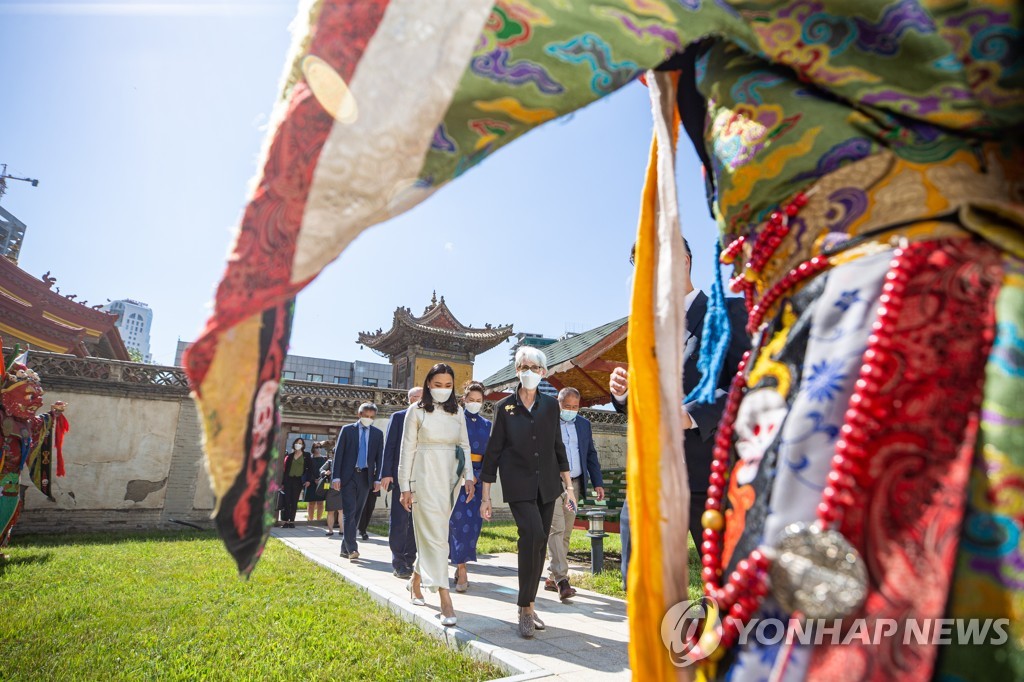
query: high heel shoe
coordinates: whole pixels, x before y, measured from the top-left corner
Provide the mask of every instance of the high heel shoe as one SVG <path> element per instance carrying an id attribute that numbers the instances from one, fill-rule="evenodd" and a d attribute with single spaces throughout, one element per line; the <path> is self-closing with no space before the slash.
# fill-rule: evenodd
<path id="1" fill-rule="evenodd" d="M 468 570 L 466 576 L 466 582 L 458 582 L 459 573 L 457 568 L 455 576 L 455 588 L 456 592 L 463 593 L 467 591 L 469 586 L 468 575 Z"/>
<path id="2" fill-rule="evenodd" d="M 419 606 L 425 606 L 425 600 L 421 597 L 415 597 L 413 593 L 414 591 L 412 579 L 410 578 L 406 585 L 407 589 L 409 592 L 412 605 Z"/>

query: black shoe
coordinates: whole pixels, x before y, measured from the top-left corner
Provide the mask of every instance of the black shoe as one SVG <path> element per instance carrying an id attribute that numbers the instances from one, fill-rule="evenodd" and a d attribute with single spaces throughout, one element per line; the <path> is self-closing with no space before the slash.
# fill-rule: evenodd
<path id="1" fill-rule="evenodd" d="M 346 550 L 341 550 L 339 556 L 342 558 L 350 559 L 351 553 L 344 551 Z"/>
<path id="2" fill-rule="evenodd" d="M 395 569 L 394 573 L 395 577 L 400 579 L 407 580 L 411 579 L 413 572 L 410 570 L 406 572 L 401 572 Z"/>
<path id="3" fill-rule="evenodd" d="M 369 539 L 369 537 L 367 533 L 366 532 L 362 532 L 361 535 L 361 539 L 364 541 L 368 541 Z"/>

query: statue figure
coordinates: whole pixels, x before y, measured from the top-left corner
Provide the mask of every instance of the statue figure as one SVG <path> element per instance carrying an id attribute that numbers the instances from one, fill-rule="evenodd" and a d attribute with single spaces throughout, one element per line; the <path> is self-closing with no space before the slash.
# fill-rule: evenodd
<path id="1" fill-rule="evenodd" d="M 24 492 L 27 486 L 20 485 L 22 471 L 26 469 L 33 484 L 51 500 L 52 460 L 55 453 L 57 458 L 56 475 L 63 476 L 65 472 L 62 454 L 63 439 L 70 427 L 64 413 L 67 404 L 62 401 L 55 402 L 48 413 L 37 416 L 36 412 L 43 404 L 44 392 L 38 375 L 26 366 L 27 353 L 20 355 L 16 346 L 12 358 L 0 377 L 0 551 L 9 543 L 11 531 L 24 504 Z M 6 558 L 0 552 L 0 560 Z"/>

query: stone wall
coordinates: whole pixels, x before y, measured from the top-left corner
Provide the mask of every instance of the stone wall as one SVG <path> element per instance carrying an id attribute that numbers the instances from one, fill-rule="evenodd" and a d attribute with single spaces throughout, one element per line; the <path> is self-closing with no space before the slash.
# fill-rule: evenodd
<path id="1" fill-rule="evenodd" d="M 188 384 L 182 369 L 44 353 L 31 353 L 30 364 L 43 378 L 46 405 L 61 399 L 69 404 L 66 414 L 71 425 L 64 447 L 67 476 L 53 479 L 53 502 L 31 487 L 16 532 L 73 532 L 115 530 L 146 530 L 176 528 L 183 523 L 210 528 L 214 499 L 204 466 L 199 416 L 188 394 Z M 282 387 L 282 448 L 289 429 L 334 434 L 345 424 L 355 421 L 358 404 L 370 400 L 380 407 L 378 426 L 385 429 L 387 416 L 406 406 L 406 391 L 285 380 Z M 595 438 L 603 469 L 625 465 L 625 427 L 623 418 L 613 413 L 585 409 L 584 414 L 593 421 Z M 493 492 L 497 518 L 507 516 L 498 485 Z M 381 499 L 374 519 L 385 522 L 387 512 Z M 487 403 L 483 415 L 490 416 L 492 405 Z"/>

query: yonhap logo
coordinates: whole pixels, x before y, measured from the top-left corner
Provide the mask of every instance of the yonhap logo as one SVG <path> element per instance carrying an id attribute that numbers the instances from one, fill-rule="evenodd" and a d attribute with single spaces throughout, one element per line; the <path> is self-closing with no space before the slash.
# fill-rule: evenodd
<path id="1" fill-rule="evenodd" d="M 669 651 L 672 662 L 678 667 L 687 667 L 707 657 L 717 649 L 721 639 L 720 612 L 717 602 L 713 598 L 705 596 L 697 600 L 686 602 L 679 602 L 669 609 L 663 618 L 661 626 L 662 641 Z"/>

